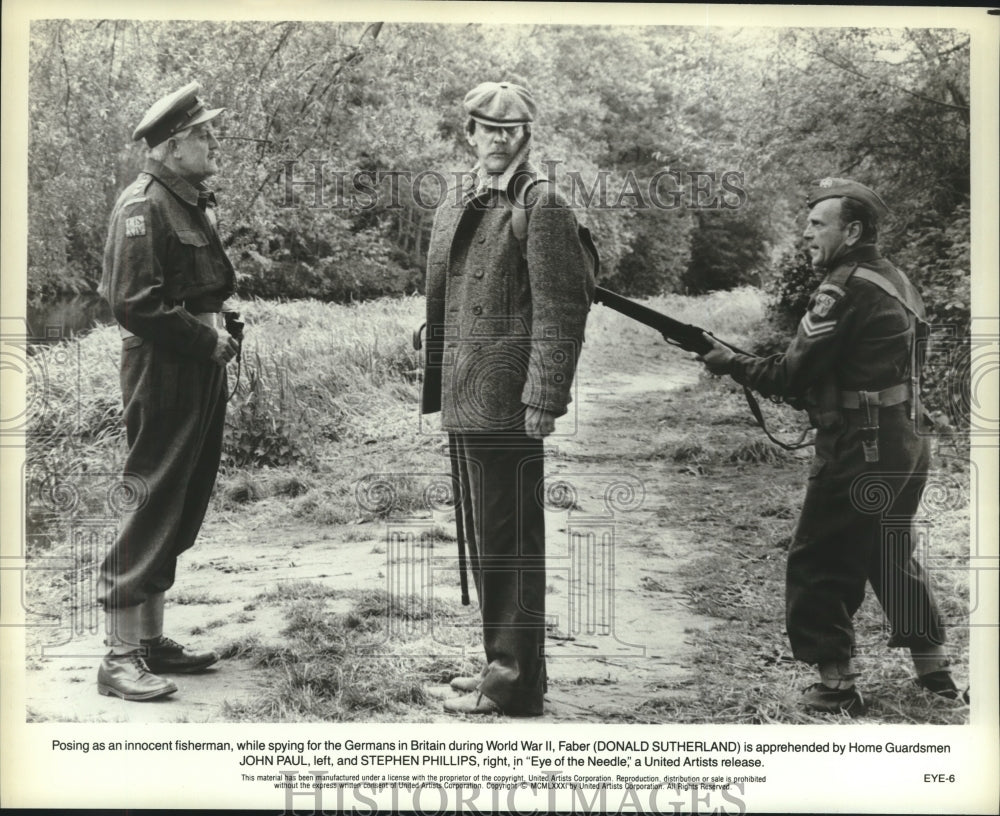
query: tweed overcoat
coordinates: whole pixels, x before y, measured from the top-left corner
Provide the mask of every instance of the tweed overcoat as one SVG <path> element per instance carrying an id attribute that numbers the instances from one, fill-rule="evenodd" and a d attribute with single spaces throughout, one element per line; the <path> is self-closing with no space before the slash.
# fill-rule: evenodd
<path id="1" fill-rule="evenodd" d="M 590 302 L 587 268 L 575 215 L 551 184 L 537 184 L 528 191 L 524 204 L 530 208 L 525 257 L 511 226 L 514 180 L 536 172 L 527 162 L 513 165 L 490 186 L 476 190 L 472 174 L 452 189 L 436 211 L 428 253 L 426 289 L 427 321 L 426 363 L 422 397 L 422 413 L 442 412 L 442 429 L 467 433 L 524 430 L 524 406 L 533 406 L 560 415 L 566 414 Z"/>

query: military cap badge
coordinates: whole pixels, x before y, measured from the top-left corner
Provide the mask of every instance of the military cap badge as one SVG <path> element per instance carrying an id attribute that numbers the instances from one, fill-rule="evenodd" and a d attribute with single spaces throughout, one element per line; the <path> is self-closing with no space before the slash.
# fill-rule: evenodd
<path id="1" fill-rule="evenodd" d="M 874 216 L 881 218 L 889 214 L 889 208 L 878 194 L 870 188 L 854 180 L 844 178 L 826 177 L 815 183 L 819 189 L 812 192 L 807 202 L 807 207 L 812 207 L 821 201 L 831 198 L 850 198 L 859 202 L 869 209 Z"/>

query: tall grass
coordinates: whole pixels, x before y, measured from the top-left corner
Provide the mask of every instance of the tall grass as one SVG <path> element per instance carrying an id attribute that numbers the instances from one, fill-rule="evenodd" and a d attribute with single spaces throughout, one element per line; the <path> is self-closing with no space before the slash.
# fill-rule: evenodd
<path id="1" fill-rule="evenodd" d="M 244 375 L 248 379 L 237 391 L 237 399 L 250 392 L 241 389 L 256 380 L 265 397 L 258 411 L 296 419 L 292 432 L 301 432 L 304 440 L 333 439 L 369 434 L 384 408 L 397 402 L 415 402 L 418 358 L 411 344 L 412 333 L 420 323 L 424 300 L 413 297 L 342 306 L 309 301 L 280 304 L 258 301 L 243 304 L 242 309 L 247 325 L 244 347 Z"/>
<path id="2" fill-rule="evenodd" d="M 236 467 L 256 467 L 313 461 L 325 442 L 378 436 L 404 404 L 416 405 L 417 356 L 411 345 L 412 331 L 419 325 L 424 302 L 419 297 L 343 306 L 312 301 L 281 303 L 247 302 L 239 305 L 247 324 L 239 383 L 235 383 L 235 368 L 229 367 L 233 394 L 227 417 L 225 462 Z M 117 328 L 109 325 L 67 342 L 35 347 L 31 363 L 37 373 L 28 384 L 28 402 L 33 407 L 27 444 L 29 495 L 28 516 L 36 529 L 56 520 L 39 511 L 41 507 L 58 508 L 60 503 L 49 499 L 32 502 L 56 484 L 71 482 L 75 493 L 106 494 L 125 454 L 119 374 L 120 340 Z M 104 474 L 103 480 L 83 475 Z"/>

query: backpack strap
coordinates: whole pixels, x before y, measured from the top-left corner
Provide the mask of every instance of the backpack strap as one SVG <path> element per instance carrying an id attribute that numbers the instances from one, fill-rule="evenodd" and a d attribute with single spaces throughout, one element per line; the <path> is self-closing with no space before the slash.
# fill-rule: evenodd
<path id="1" fill-rule="evenodd" d="M 514 193 L 513 200 L 505 196 L 506 205 L 511 209 L 511 229 L 519 244 L 522 257 L 527 263 L 527 248 L 529 208 L 526 202 L 528 192 L 539 183 L 550 184 L 550 180 L 544 176 L 521 176 L 514 179 Z M 596 284 L 596 280 L 600 273 L 600 257 L 589 229 L 577 223 L 577 235 L 584 252 L 586 268 L 588 298 L 592 303 Z"/>
<path id="2" fill-rule="evenodd" d="M 920 389 L 923 365 L 928 349 L 930 333 L 930 326 L 927 321 L 922 301 L 919 295 L 905 274 L 891 267 L 892 275 L 856 265 L 851 269 L 853 276 L 874 285 L 899 303 L 908 313 L 910 328 L 910 394 L 909 404 L 910 418 L 929 418 L 920 402 Z"/>
<path id="3" fill-rule="evenodd" d="M 856 277 L 871 283 L 899 302 L 917 321 L 926 322 L 921 303 L 911 284 L 904 274 L 896 270 L 898 276 L 895 281 L 883 274 L 864 267 L 858 267 L 855 273 Z"/>
<path id="4" fill-rule="evenodd" d="M 511 216 L 511 228 L 520 246 L 522 257 L 527 258 L 528 208 L 526 201 L 528 192 L 537 184 L 541 182 L 548 183 L 549 179 L 543 176 L 524 177 L 524 181 L 518 184 L 518 177 L 514 182 L 514 196 L 513 201 L 507 200 L 512 211 Z"/>

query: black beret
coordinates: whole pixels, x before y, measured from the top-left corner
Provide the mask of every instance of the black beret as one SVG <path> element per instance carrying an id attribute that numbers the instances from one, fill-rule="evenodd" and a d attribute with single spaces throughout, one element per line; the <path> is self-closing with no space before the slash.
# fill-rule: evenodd
<path id="1" fill-rule="evenodd" d="M 530 90 L 523 86 L 510 82 L 483 82 L 465 96 L 463 104 L 467 114 L 476 121 L 487 125 L 507 127 L 532 123 L 537 109 Z"/>
<path id="2" fill-rule="evenodd" d="M 821 201 L 831 198 L 850 198 L 863 204 L 876 216 L 880 218 L 889 214 L 889 208 L 877 193 L 870 188 L 856 181 L 849 179 L 828 177 L 816 182 L 818 186 L 810 195 L 807 206 L 811 208 Z"/>
<path id="3" fill-rule="evenodd" d="M 149 147 L 153 147 L 165 141 L 171 136 L 189 127 L 209 121 L 225 110 L 224 108 L 208 109 L 202 100 L 197 96 L 200 86 L 198 82 L 191 82 L 180 89 L 156 101 L 146 112 L 133 134 L 134 141 L 144 138 Z"/>

